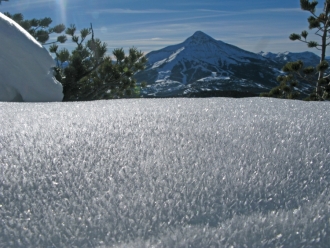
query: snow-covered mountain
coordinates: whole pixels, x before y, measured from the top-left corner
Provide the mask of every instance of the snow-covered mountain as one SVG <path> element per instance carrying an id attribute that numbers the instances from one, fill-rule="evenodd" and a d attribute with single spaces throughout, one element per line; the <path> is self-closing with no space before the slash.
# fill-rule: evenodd
<path id="1" fill-rule="evenodd" d="M 204 76 L 208 76 L 213 72 L 228 74 L 228 67 L 232 65 L 236 65 L 244 63 L 249 63 L 254 60 L 262 60 L 263 58 L 256 54 L 248 52 L 220 41 L 217 41 L 209 36 L 198 30 L 194 35 L 185 40 L 184 42 L 177 45 L 167 47 L 161 50 L 149 53 L 148 56 L 148 60 L 152 69 L 157 69 L 158 73 L 157 80 L 162 80 L 168 76 L 166 72 L 171 71 L 175 79 L 181 79 L 180 81 L 184 84 L 191 83 Z"/>
<path id="2" fill-rule="evenodd" d="M 189 96 L 201 96 L 205 95 L 230 96 L 249 96 L 256 95 L 269 90 L 277 85 L 276 78 L 281 72 L 280 70 L 287 61 L 293 61 L 299 59 L 306 61 L 306 65 L 318 63 L 319 57 L 310 52 L 300 53 L 285 53 L 277 54 L 260 52 L 258 54 L 246 51 L 235 46 L 214 39 L 201 31 L 197 31 L 190 37 L 180 44 L 169 46 L 159 50 L 151 52 L 146 55 L 148 59 L 148 64 L 146 70 L 137 74 L 136 77 L 139 81 L 147 81 L 148 87 L 143 91 L 144 97 Z M 312 87 L 309 85 L 301 85 L 306 92 Z"/>
<path id="3" fill-rule="evenodd" d="M 319 63 L 320 61 L 320 57 L 315 54 L 311 52 L 305 51 L 307 52 L 296 53 L 288 52 L 288 51 L 281 53 L 277 53 L 265 52 L 261 51 L 259 54 L 266 58 L 270 59 L 277 63 L 282 64 L 284 64 L 290 61 L 295 61 L 299 60 L 303 61 L 305 66 L 311 66 Z"/>

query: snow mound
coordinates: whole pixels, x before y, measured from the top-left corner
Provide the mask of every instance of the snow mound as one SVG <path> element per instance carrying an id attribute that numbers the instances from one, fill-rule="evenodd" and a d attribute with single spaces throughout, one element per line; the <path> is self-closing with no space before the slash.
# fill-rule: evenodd
<path id="1" fill-rule="evenodd" d="M 0 74 L 1 78 L 0 83 L 0 101 L 14 101 L 37 102 L 41 102 L 62 101 L 63 96 L 62 89 L 62 85 L 57 81 L 53 75 L 53 67 L 55 66 L 55 62 L 45 48 L 44 48 L 26 31 L 15 22 L 1 13 L 0 14 L 0 35 L 1 39 L 0 50 Z"/>
<path id="2" fill-rule="evenodd" d="M 238 99 L 220 98 L 198 99 L 139 99 L 106 101 L 59 103 L 0 103 L 0 247 L 329 247 L 330 235 L 330 114 L 328 102 L 309 102 L 256 98 Z"/>

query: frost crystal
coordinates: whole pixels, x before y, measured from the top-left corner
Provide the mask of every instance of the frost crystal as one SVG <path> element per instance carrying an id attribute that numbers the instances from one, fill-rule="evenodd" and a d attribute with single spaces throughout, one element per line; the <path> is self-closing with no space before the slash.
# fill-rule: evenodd
<path id="1" fill-rule="evenodd" d="M 292 101 L 258 98 L 237 99 L 211 98 L 207 99 L 147 99 L 61 103 L 0 103 L 0 246 L 7 247 L 232 247 L 325 247 L 329 244 L 330 192 L 330 128 L 329 103 Z"/>

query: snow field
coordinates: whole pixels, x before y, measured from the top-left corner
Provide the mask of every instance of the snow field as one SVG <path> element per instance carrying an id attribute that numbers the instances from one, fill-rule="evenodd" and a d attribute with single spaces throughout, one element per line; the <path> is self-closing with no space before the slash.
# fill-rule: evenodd
<path id="1" fill-rule="evenodd" d="M 258 98 L 235 99 L 223 98 L 203 99 L 139 99 L 67 103 L 0 103 L 0 247 L 231 247 L 326 247 L 330 242 L 330 154 L 329 103 L 304 102 Z"/>

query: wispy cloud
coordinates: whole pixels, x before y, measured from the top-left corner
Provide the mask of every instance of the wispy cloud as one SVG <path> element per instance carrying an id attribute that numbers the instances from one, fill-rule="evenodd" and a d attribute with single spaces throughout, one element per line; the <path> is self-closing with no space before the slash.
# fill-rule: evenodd
<path id="1" fill-rule="evenodd" d="M 135 9 L 129 9 L 115 8 L 112 8 L 108 9 L 102 9 L 96 10 L 97 12 L 102 13 L 121 14 L 158 14 L 179 13 L 184 11 L 165 9 L 145 9 L 141 10 Z"/>
<path id="2" fill-rule="evenodd" d="M 272 13 L 288 13 L 301 12 L 301 9 L 299 8 L 267 8 L 265 9 L 248 9 L 233 11 L 227 11 L 211 9 L 197 9 L 197 11 L 203 12 L 216 13 L 224 15 L 234 15 L 249 14 L 253 14 L 262 13 L 262 14 L 274 12 Z"/>
<path id="3" fill-rule="evenodd" d="M 301 9 L 297 8 L 282 8 L 260 9 L 252 9 L 233 11 L 228 11 L 212 9 L 188 9 L 184 10 L 162 9 L 132 9 L 114 8 L 111 8 L 107 9 L 101 9 L 93 10 L 93 13 L 97 12 L 99 13 L 122 14 L 158 14 L 181 13 L 211 13 L 218 14 L 215 16 L 217 16 L 239 15 L 243 14 L 272 13 L 270 12 L 279 13 L 288 13 L 301 12 Z"/>
<path id="4" fill-rule="evenodd" d="M 55 0 L 36 0 L 24 1 L 20 0 L 22 1 L 10 1 L 7 3 L 6 4 L 11 6 L 12 7 L 20 7 L 33 6 L 43 4 L 47 4 L 52 3 L 57 1 Z"/>
<path id="5" fill-rule="evenodd" d="M 134 23 L 111 26 L 107 27 L 108 33 L 101 39 L 106 41 L 110 48 L 115 48 L 117 43 L 124 47 L 136 46 L 145 52 L 149 52 L 153 50 L 157 50 L 166 46 L 177 44 L 182 42 L 196 31 L 200 30 L 208 34 L 214 38 L 239 47 L 246 50 L 254 52 L 258 52 L 262 50 L 274 52 L 293 51 L 303 51 L 308 50 L 305 44 L 290 41 L 288 37 L 293 29 L 286 26 L 285 22 L 275 23 L 271 20 L 268 23 L 266 20 L 262 26 L 258 20 L 228 20 L 220 19 L 212 21 L 204 20 L 192 19 L 184 22 L 175 22 L 171 23 L 167 22 L 160 23 L 158 22 L 150 23 L 147 25 L 136 24 Z"/>
<path id="6" fill-rule="evenodd" d="M 254 13 L 271 13 L 269 12 L 278 13 L 291 13 L 300 12 L 301 14 L 302 10 L 299 8 L 268 8 L 264 9 L 253 9 L 241 11 L 244 13 L 249 13 L 247 14 Z"/>
<path id="7" fill-rule="evenodd" d="M 126 49 L 131 46 L 135 46 L 146 52 L 159 49 L 169 45 L 177 44 L 182 42 L 196 31 L 201 30 L 214 38 L 237 46 L 243 49 L 256 52 L 260 49 L 267 51 L 278 52 L 289 50 L 294 51 L 303 51 L 309 49 L 302 43 L 289 41 L 288 36 L 294 32 L 299 32 L 307 28 L 306 21 L 302 18 L 308 14 L 299 8 L 299 3 L 283 5 L 260 0 L 256 0 L 249 3 L 244 0 L 238 1 L 242 4 L 239 6 L 233 1 L 206 0 L 193 2 L 172 0 L 160 2 L 156 1 L 152 4 L 139 4 L 134 0 L 103 0 L 86 2 L 81 0 L 11 0 L 3 6 L 17 6 L 8 10 L 10 12 L 15 9 L 25 14 L 28 10 L 36 16 L 46 13 L 56 21 L 59 10 L 54 9 L 54 6 L 58 8 L 59 3 L 65 3 L 68 15 L 72 10 L 72 15 L 67 16 L 69 22 L 75 23 L 79 27 L 89 26 L 89 17 L 93 22 L 95 36 L 108 43 L 109 51 L 116 47 L 122 47 Z M 290 19 L 290 25 L 286 24 Z M 46 10 L 45 12 L 39 10 Z"/>

